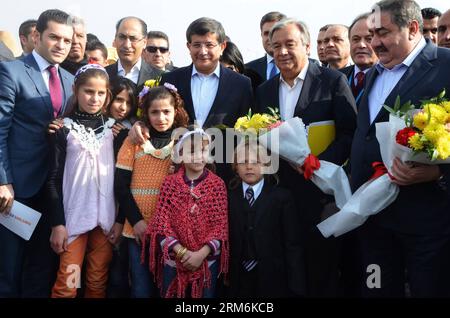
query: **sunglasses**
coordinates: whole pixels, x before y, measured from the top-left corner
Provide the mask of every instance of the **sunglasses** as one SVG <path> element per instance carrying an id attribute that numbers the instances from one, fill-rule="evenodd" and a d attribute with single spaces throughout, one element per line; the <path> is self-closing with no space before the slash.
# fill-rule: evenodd
<path id="1" fill-rule="evenodd" d="M 166 47 L 149 46 L 147 46 L 146 49 L 149 53 L 156 53 L 158 49 L 162 54 L 169 52 L 168 51 L 170 50 Z"/>

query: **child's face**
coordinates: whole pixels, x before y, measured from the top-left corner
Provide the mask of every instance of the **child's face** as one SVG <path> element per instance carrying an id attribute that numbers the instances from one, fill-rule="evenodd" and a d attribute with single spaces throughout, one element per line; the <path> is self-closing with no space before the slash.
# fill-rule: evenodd
<path id="1" fill-rule="evenodd" d="M 85 84 L 80 86 L 77 93 L 77 97 L 78 103 L 80 110 L 90 114 L 94 114 L 100 111 L 104 105 L 106 101 L 107 97 L 107 84 L 104 78 L 97 77 L 89 78 Z"/>
<path id="2" fill-rule="evenodd" d="M 196 172 L 202 172 L 206 165 L 208 153 L 207 148 L 207 142 L 194 142 L 193 143 L 191 139 L 187 139 L 183 144 L 182 149 L 182 159 L 184 166 L 187 171 Z"/>
<path id="3" fill-rule="evenodd" d="M 258 158 L 256 153 L 250 152 L 250 156 L 247 151 L 245 162 L 236 164 L 236 171 L 239 176 L 241 180 L 250 185 L 253 185 L 259 182 L 263 178 L 262 169 L 262 164 Z"/>
<path id="4" fill-rule="evenodd" d="M 110 115 L 116 120 L 122 120 L 126 118 L 129 114 L 130 110 L 131 110 L 130 97 L 127 91 L 126 90 L 122 90 L 114 99 L 111 104 L 110 109 Z"/>
<path id="5" fill-rule="evenodd" d="M 157 99 L 152 102 L 148 110 L 148 115 L 149 121 L 152 127 L 159 132 L 164 132 L 172 128 L 174 121 L 175 115 L 175 111 L 174 106 L 170 103 L 171 101 L 168 97 L 163 99 Z"/>

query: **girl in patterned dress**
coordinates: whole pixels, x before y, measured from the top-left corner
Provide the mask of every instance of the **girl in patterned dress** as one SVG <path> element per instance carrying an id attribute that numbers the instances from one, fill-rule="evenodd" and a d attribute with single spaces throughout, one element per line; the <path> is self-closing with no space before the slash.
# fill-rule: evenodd
<path id="1" fill-rule="evenodd" d="M 188 116 L 183 106 L 183 102 L 175 87 L 166 83 L 165 86 L 148 89 L 146 87 L 141 94 L 141 105 L 144 123 L 150 131 L 150 138 L 142 145 L 134 145 L 130 138 L 126 138 L 119 152 L 116 167 L 115 191 L 119 204 L 119 214 L 126 215 L 126 222 L 122 234 L 128 242 L 129 259 L 131 279 L 131 297 L 146 298 L 158 295 L 156 287 L 148 266 L 148 258 L 146 254 L 141 264 L 141 249 L 145 232 L 154 212 L 162 183 L 172 164 L 170 158 L 173 146 L 172 133 L 173 129 L 187 126 Z"/>
<path id="2" fill-rule="evenodd" d="M 76 73 L 74 83 L 74 103 L 71 112 L 64 119 L 64 126 L 50 136 L 53 150 L 50 164 L 49 185 L 52 229 L 50 241 L 54 251 L 60 255 L 60 265 L 52 292 L 53 298 L 75 298 L 80 284 L 80 273 L 84 259 L 86 258 L 86 282 L 85 297 L 104 298 L 108 274 L 108 267 L 113 251 L 106 235 L 111 230 L 116 214 L 113 184 L 114 178 L 114 159 L 112 126 L 115 121 L 104 115 L 106 106 L 110 100 L 109 79 L 104 67 L 94 64 L 84 66 Z"/>

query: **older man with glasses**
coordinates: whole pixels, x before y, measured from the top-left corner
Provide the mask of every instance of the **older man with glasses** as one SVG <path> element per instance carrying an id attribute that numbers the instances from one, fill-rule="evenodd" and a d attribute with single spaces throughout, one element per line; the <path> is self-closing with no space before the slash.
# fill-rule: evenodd
<path id="1" fill-rule="evenodd" d="M 154 79 L 160 76 L 161 72 L 162 71 L 142 61 L 142 52 L 146 46 L 147 26 L 144 21 L 136 17 L 124 17 L 116 25 L 116 34 L 113 44 L 117 51 L 119 58 L 117 62 L 107 67 L 106 68 L 111 80 L 119 76 L 126 77 L 135 83 L 138 87 L 139 92 L 147 79 Z"/>
<path id="2" fill-rule="evenodd" d="M 176 69 L 172 64 L 170 58 L 169 41 L 168 37 L 164 32 L 158 31 L 150 31 L 147 35 L 147 45 L 145 50 L 142 56 L 144 58 L 145 62 L 158 69 L 164 72 L 172 71 L 172 70 Z"/>

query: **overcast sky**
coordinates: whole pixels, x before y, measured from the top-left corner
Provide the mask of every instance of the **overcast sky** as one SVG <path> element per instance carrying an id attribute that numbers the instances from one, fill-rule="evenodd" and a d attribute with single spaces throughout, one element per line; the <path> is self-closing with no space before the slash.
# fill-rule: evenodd
<path id="1" fill-rule="evenodd" d="M 172 59 L 177 66 L 182 66 L 191 63 L 186 46 L 185 31 L 191 21 L 203 16 L 214 18 L 222 23 L 228 36 L 237 44 L 246 62 L 263 55 L 264 51 L 262 47 L 260 38 L 259 21 L 264 14 L 270 11 L 280 11 L 291 17 L 297 18 L 305 22 L 310 28 L 312 44 L 312 57 L 317 57 L 315 42 L 319 28 L 324 24 L 339 23 L 349 25 L 354 18 L 361 13 L 367 12 L 376 1 L 368 0 L 340 0 L 336 1 L 322 0 L 176 0 L 167 1 L 139 0 L 106 1 L 96 0 L 16 0 L 12 1 L 2 0 L 0 30 L 8 30 L 16 36 L 17 45 L 19 42 L 17 33 L 20 23 L 29 18 L 37 18 L 42 11 L 52 8 L 57 8 L 84 18 L 87 24 L 87 31 L 96 34 L 107 46 L 111 46 L 114 35 L 116 22 L 122 17 L 132 15 L 139 17 L 146 21 L 149 30 L 161 30 L 168 34 L 171 43 Z M 415 0 L 423 7 L 435 7 L 443 12 L 450 7 L 450 0 Z"/>

